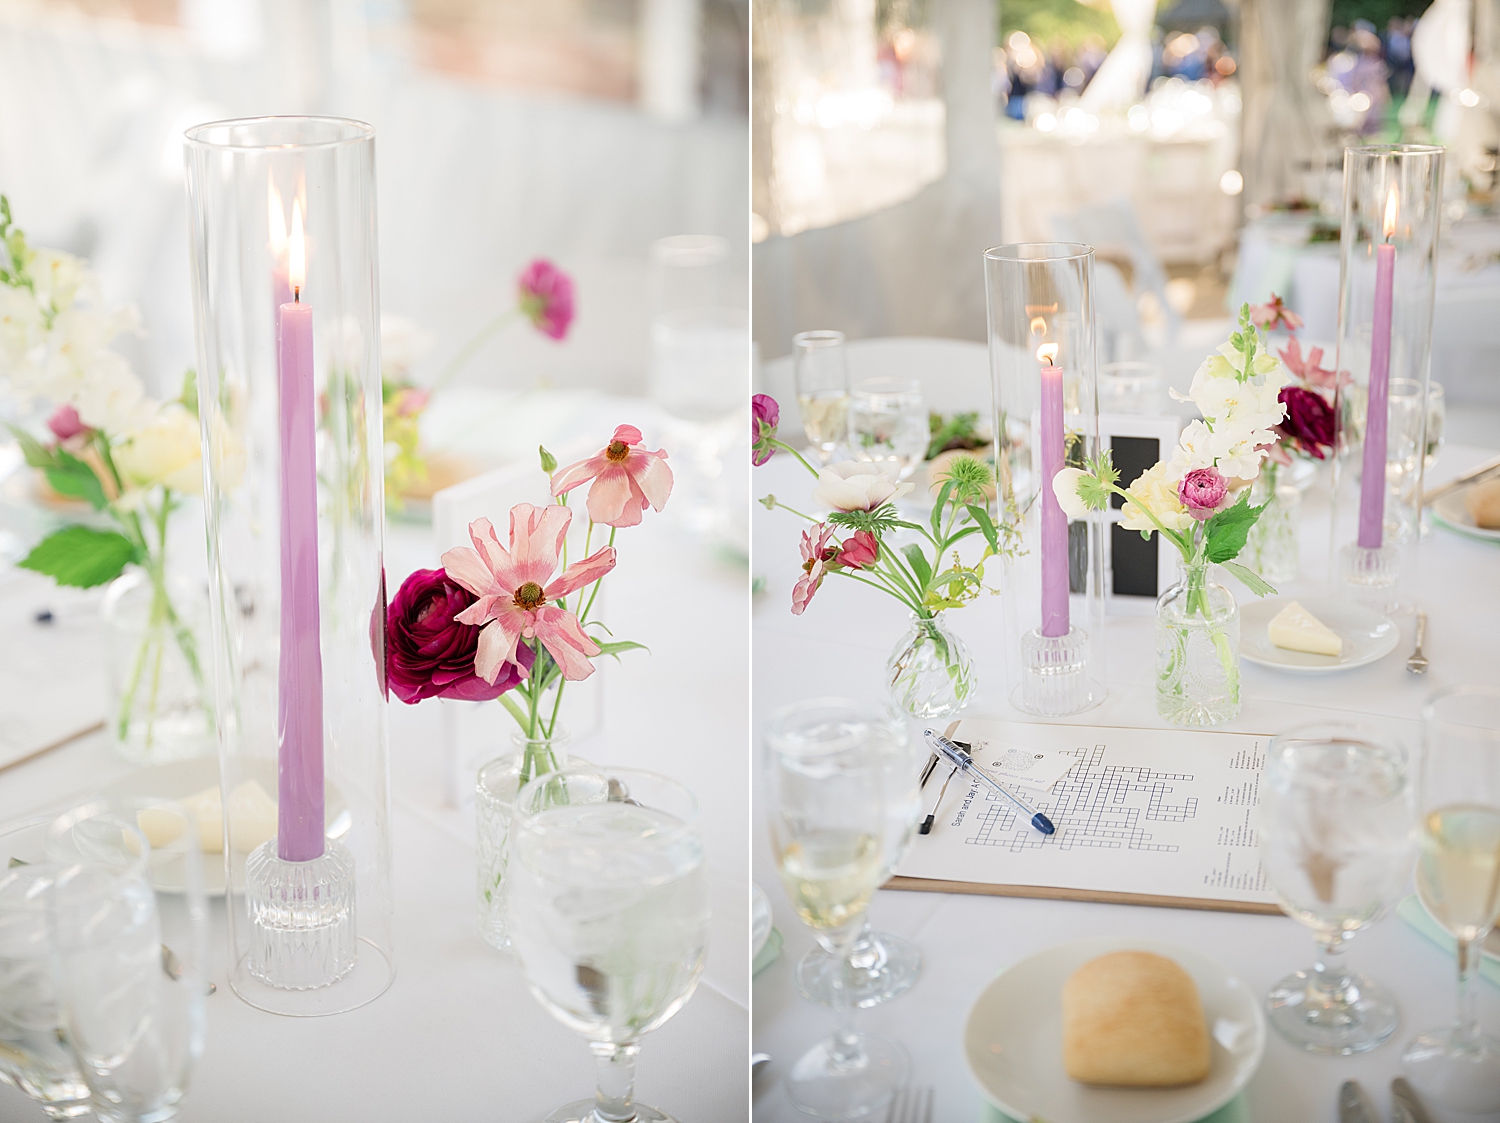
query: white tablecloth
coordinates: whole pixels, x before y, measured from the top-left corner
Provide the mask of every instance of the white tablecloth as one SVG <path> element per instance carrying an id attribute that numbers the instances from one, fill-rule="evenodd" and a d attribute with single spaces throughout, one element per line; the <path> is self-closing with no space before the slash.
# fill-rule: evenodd
<path id="1" fill-rule="evenodd" d="M 528 991 L 515 962 L 485 946 L 477 933 L 472 815 L 445 804 L 445 752 L 437 703 L 409 706 L 390 704 L 396 979 L 388 993 L 358 1011 L 326 1018 L 290 1019 L 255 1011 L 231 993 L 222 962 L 213 974 L 220 990 L 208 1002 L 208 1045 L 181 1117 L 186 1123 L 502 1121 L 539 1119 L 561 1103 L 593 1094 L 593 1063 L 586 1043 L 546 1013 Z M 609 597 L 609 623 L 618 635 L 648 644 L 652 651 L 603 662 L 605 731 L 573 747 L 596 763 L 628 763 L 672 775 L 700 798 L 713 913 L 708 964 L 696 993 L 681 1011 L 643 1042 L 636 1087 L 640 1098 L 686 1120 L 729 1123 L 747 1118 L 748 901 L 745 772 L 747 673 L 746 572 L 678 531 L 668 511 L 619 536 L 620 560 Z M 0 773 L 0 820 L 73 803 L 82 792 L 131 771 L 100 733 Z M 390 591 L 413 569 L 437 564 L 437 549 L 426 528 L 390 525 L 385 540 Z M 630 420 L 659 442 L 663 419 L 643 401 L 597 399 L 577 412 L 575 436 Z M 14 1089 L 0 1084 L 0 1121 L 42 1120 L 42 1111 Z M 56 605 L 56 590 L 27 582 L 0 587 L 9 599 Z M 0 724 L 27 704 L 0 681 Z M 495 706 L 495 754 L 508 750 L 510 719 Z M 215 947 L 225 952 L 222 910 L 215 907 Z M 5 644 L 27 644 L 26 635 L 6 635 Z M 90 641 L 80 622 L 80 645 Z"/>
<path id="2" fill-rule="evenodd" d="M 1288 918 L 1068 902 L 882 890 L 870 910 L 876 926 L 917 942 L 926 958 L 922 977 L 906 995 L 859 1016 L 864 1029 L 902 1041 L 912 1055 L 914 1084 L 936 1086 L 935 1121 L 967 1123 L 981 1119 L 982 1100 L 963 1063 L 961 1034 L 970 1004 L 989 978 L 1008 965 L 1051 945 L 1107 934 L 1156 938 L 1189 945 L 1213 956 L 1257 991 L 1313 961 L 1311 933 Z M 1411 618 L 1399 622 L 1403 639 L 1396 652 L 1375 664 L 1336 675 L 1292 676 L 1246 663 L 1243 668 L 1244 712 L 1225 728 L 1264 734 L 1328 716 L 1385 723 L 1412 748 L 1421 701 L 1433 690 L 1463 682 L 1494 679 L 1500 648 L 1500 549 L 1435 529 L 1422 545 L 1428 588 L 1430 672 L 1420 679 L 1403 670 L 1414 632 Z M 767 580 L 753 607 L 754 716 L 758 733 L 774 708 L 819 693 L 878 700 L 881 668 L 906 624 L 905 608 L 849 581 L 828 578 L 802 618 L 790 615 L 790 592 L 798 573 L 799 519 L 754 508 L 752 571 Z M 1417 1029 L 1444 1023 L 1454 1014 L 1455 962 L 1392 915 L 1353 940 L 1349 962 L 1398 995 L 1403 1019 L 1392 1041 L 1361 1057 L 1329 1058 L 1303 1053 L 1271 1031 L 1265 1059 L 1246 1093 L 1253 1123 L 1333 1122 L 1338 1084 L 1357 1078 L 1384 1108 L 1404 1043 Z M 757 1123 L 800 1120 L 778 1084 L 792 1062 L 831 1028 L 830 1013 L 796 994 L 792 966 L 814 943 L 780 891 L 761 814 L 756 816 L 753 877 L 772 899 L 776 925 L 787 940 L 782 955 L 753 981 L 753 1047 L 774 1057 L 753 1078 Z M 1166 728 L 1154 711 L 1152 618 L 1110 618 L 1105 626 L 1109 698 L 1078 723 Z M 1030 720 L 1001 701 L 1003 623 L 998 600 L 983 600 L 952 615 L 951 625 L 972 648 L 983 684 L 967 716 Z M 1326 486 L 1321 481 L 1305 499 L 1301 541 L 1303 578 L 1282 590 L 1294 596 L 1315 590 L 1323 581 L 1328 538 Z M 811 476 L 784 454 L 754 475 L 754 495 L 774 494 L 795 506 L 806 504 Z M 1491 454 L 1478 448 L 1448 446 L 1432 474 L 1438 482 Z M 1481 983 L 1481 1015 L 1491 1030 L 1500 1030 L 1500 992 Z M 1231 578 L 1224 579 L 1244 603 L 1251 596 Z"/>

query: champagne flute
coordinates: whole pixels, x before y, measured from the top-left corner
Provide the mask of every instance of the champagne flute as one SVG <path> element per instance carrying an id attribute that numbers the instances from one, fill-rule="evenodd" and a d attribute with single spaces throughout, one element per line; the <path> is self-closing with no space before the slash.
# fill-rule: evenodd
<path id="1" fill-rule="evenodd" d="M 888 932 L 874 932 L 867 914 L 849 950 L 846 966 L 842 966 L 820 946 L 816 945 L 801 958 L 795 970 L 796 985 L 803 996 L 822 1005 L 831 1005 L 833 975 L 842 971 L 847 1003 L 858 1008 L 869 1008 L 901 995 L 916 982 L 922 967 L 921 951 L 913 942 Z M 890 879 L 910 849 L 921 813 L 920 771 L 913 756 L 907 728 L 903 722 L 890 720 L 871 724 L 870 751 L 880 758 L 884 783 L 887 829 L 880 883 Z"/>
<path id="2" fill-rule="evenodd" d="M 1270 1022 L 1287 1038 L 1307 1051 L 1345 1055 L 1374 1049 L 1392 1034 L 1399 1019 L 1396 1001 L 1384 988 L 1343 966 L 1344 945 L 1358 930 L 1374 922 L 1399 893 L 1410 868 L 1413 826 L 1404 750 L 1377 732 L 1354 725 L 1311 725 L 1273 738 L 1263 775 L 1259 808 L 1259 844 L 1263 868 L 1284 912 L 1313 930 L 1320 953 L 1315 966 L 1286 976 L 1271 989 L 1266 1000 Z"/>
<path id="3" fill-rule="evenodd" d="M 851 453 L 856 459 L 894 465 L 901 480 L 909 479 L 925 455 L 931 435 L 928 413 L 918 380 L 893 377 L 864 378 L 855 384 L 849 408 L 848 437 Z"/>
<path id="4" fill-rule="evenodd" d="M 531 992 L 550 1014 L 588 1040 L 596 1059 L 597 1096 L 567 1104 L 549 1115 L 544 1123 L 674 1123 L 670 1115 L 633 1099 L 634 1073 L 640 1038 L 672 1017 L 691 997 L 705 964 L 710 916 L 696 800 L 686 788 L 665 777 L 636 769 L 580 767 L 551 772 L 530 782 L 517 796 L 507 881 L 511 942 Z"/>
<path id="5" fill-rule="evenodd" d="M 818 699 L 794 705 L 775 714 L 767 731 L 769 821 L 772 845 L 784 890 L 799 915 L 834 962 L 845 970 L 830 973 L 830 997 L 835 1016 L 834 1033 L 795 1061 L 784 1083 L 789 1098 L 799 1110 L 827 1121 L 864 1118 L 888 1105 L 908 1074 L 909 1061 L 902 1045 L 856 1032 L 846 986 L 849 947 L 861 927 L 867 904 L 882 880 L 889 827 L 882 753 L 872 748 L 889 729 L 878 713 L 838 699 Z"/>
<path id="6" fill-rule="evenodd" d="M 824 330 L 799 333 L 793 337 L 793 364 L 794 378 L 803 425 L 811 448 L 821 464 L 828 464 L 845 436 L 850 396 L 843 332 Z"/>
<path id="7" fill-rule="evenodd" d="M 45 835 L 51 818 L 43 817 L 0 826 L 0 1078 L 38 1102 L 48 1118 L 55 1120 L 77 1119 L 91 1114 L 91 1093 L 61 1031 L 62 1019 L 47 932 L 46 898 L 58 871 L 45 855 Z"/>
<path id="8" fill-rule="evenodd" d="M 93 1111 L 103 1123 L 162 1123 L 177 1116 L 204 1044 L 208 923 L 202 875 L 201 836 L 197 821 L 177 803 L 143 800 L 90 803 L 61 816 L 47 831 L 47 853 L 58 870 L 48 903 L 49 928 L 64 1033 L 92 1094 Z"/>
<path id="9" fill-rule="evenodd" d="M 1419 783 L 1420 852 L 1416 877 L 1418 894 L 1430 913 L 1456 939 L 1459 980 L 1458 1015 L 1453 1024 L 1419 1033 L 1402 1057 L 1411 1082 L 1424 1097 L 1454 1110 L 1483 1116 L 1500 1110 L 1500 1039 L 1480 1027 L 1476 984 L 1485 936 L 1500 919 L 1500 689 L 1488 686 L 1461 686 L 1433 694 L 1423 709 L 1424 755 Z"/>

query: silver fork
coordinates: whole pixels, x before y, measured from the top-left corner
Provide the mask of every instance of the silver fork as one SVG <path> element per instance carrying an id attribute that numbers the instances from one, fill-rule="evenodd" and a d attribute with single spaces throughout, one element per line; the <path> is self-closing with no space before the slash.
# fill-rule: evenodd
<path id="1" fill-rule="evenodd" d="M 897 1090 L 892 1100 L 886 1119 L 886 1123 L 932 1123 L 935 1091 L 932 1086 L 916 1087 L 908 1085 Z"/>

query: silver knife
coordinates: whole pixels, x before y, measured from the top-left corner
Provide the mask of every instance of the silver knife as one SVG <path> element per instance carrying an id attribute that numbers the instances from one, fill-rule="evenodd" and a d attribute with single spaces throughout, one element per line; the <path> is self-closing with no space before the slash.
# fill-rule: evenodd
<path id="1" fill-rule="evenodd" d="M 1426 507 L 1435 500 L 1453 491 L 1470 483 L 1477 482 L 1500 471 L 1500 457 L 1496 457 L 1477 466 L 1463 473 L 1441 486 L 1425 491 L 1421 498 L 1421 506 Z"/>
<path id="2" fill-rule="evenodd" d="M 1408 1082 L 1401 1076 L 1392 1081 L 1391 1088 L 1393 1115 L 1393 1123 L 1431 1123 L 1431 1119 Z"/>
<path id="3" fill-rule="evenodd" d="M 1376 1110 L 1359 1084 L 1353 1080 L 1344 1082 L 1340 1089 L 1338 1103 L 1340 1123 L 1380 1123 Z"/>

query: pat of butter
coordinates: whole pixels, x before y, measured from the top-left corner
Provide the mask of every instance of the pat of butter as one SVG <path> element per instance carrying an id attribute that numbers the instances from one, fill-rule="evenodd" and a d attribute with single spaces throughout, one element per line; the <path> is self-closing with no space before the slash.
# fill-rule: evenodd
<path id="1" fill-rule="evenodd" d="M 1343 643 L 1342 638 L 1316 618 L 1298 603 L 1294 601 L 1285 606 L 1268 625 L 1269 639 L 1274 646 L 1290 650 L 1337 657 L 1341 654 Z"/>
<path id="2" fill-rule="evenodd" d="M 230 794 L 230 811 L 234 849 L 241 853 L 248 853 L 277 834 L 277 805 L 256 781 L 250 780 L 239 784 Z M 206 853 L 223 853 L 223 813 L 220 788 L 216 785 L 186 798 L 180 804 L 198 823 L 200 848 Z M 175 841 L 182 831 L 182 818 L 170 812 L 147 810 L 138 811 L 137 823 L 152 847 L 164 847 Z"/>

